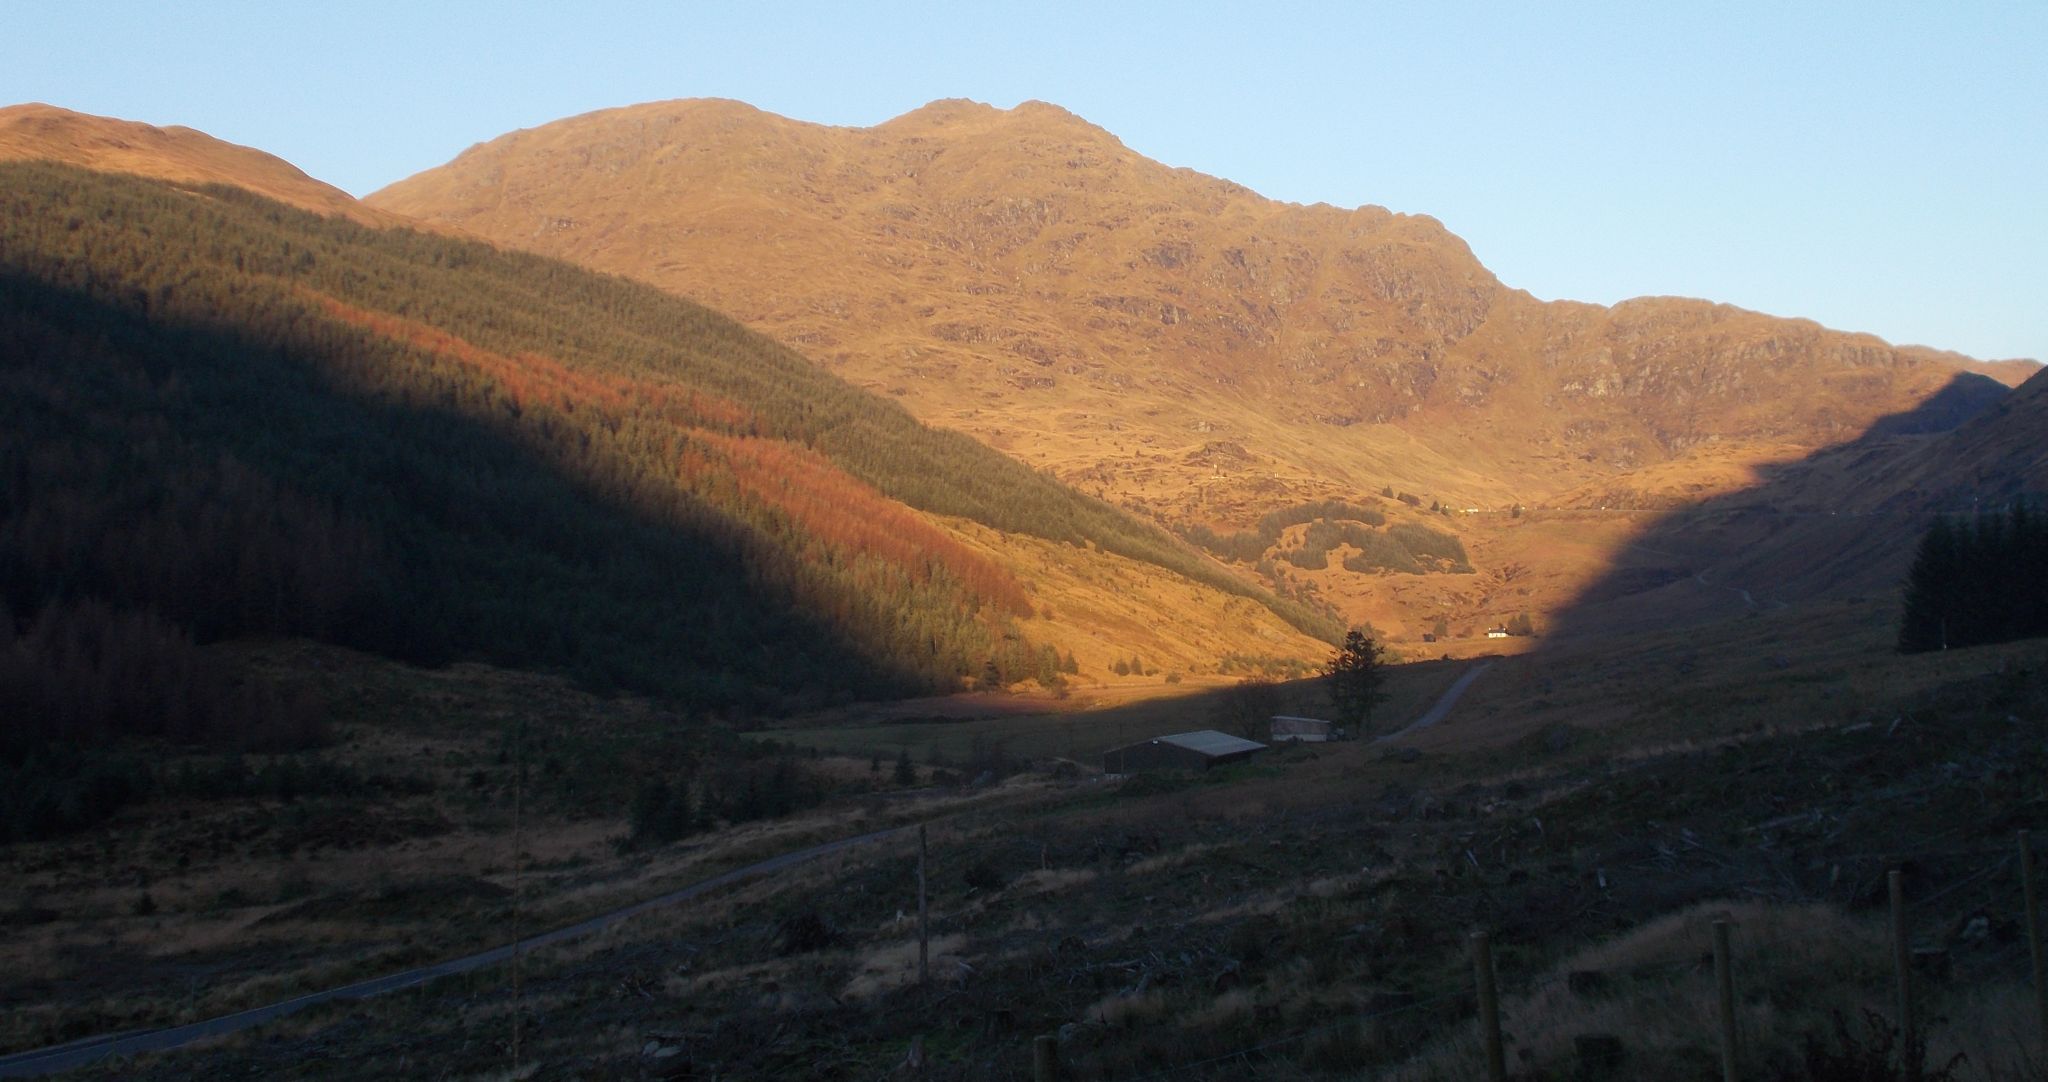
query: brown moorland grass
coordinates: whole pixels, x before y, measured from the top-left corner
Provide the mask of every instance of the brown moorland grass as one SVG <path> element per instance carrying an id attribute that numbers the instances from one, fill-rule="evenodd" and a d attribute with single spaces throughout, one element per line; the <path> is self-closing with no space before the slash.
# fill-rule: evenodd
<path id="1" fill-rule="evenodd" d="M 470 665 L 422 671 L 332 647 L 285 641 L 220 647 L 256 671 L 286 671 L 321 683 L 334 708 L 337 743 L 308 755 L 238 757 L 252 773 L 292 759 L 316 760 L 369 784 L 360 791 L 223 797 L 159 794 L 80 835 L 0 848 L 0 1048 L 16 1050 L 113 1030 L 183 1023 L 498 945 L 514 935 L 541 932 L 780 852 L 930 813 L 955 799 L 984 804 L 1013 798 L 1012 790 L 846 800 L 813 813 L 712 832 L 653 852 L 621 851 L 630 788 L 596 786 L 583 762 L 610 763 L 608 748 L 644 749 L 676 738 L 677 721 L 643 702 L 590 696 L 561 680 Z M 227 757 L 184 752 L 162 762 L 163 776 L 219 770 Z M 890 784 L 848 761 L 831 769 L 851 795 Z M 515 800 L 513 773 L 521 726 L 529 774 L 522 800 Z"/>
<path id="2" fill-rule="evenodd" d="M 128 173 L 187 184 L 226 183 L 323 215 L 338 215 L 376 226 L 412 225 L 423 228 L 447 229 L 367 206 L 341 190 L 310 177 L 287 162 L 259 150 L 222 141 L 190 128 L 157 126 L 79 113 L 35 102 L 0 108 L 0 159 L 55 160 L 108 172 Z"/>
<path id="3" fill-rule="evenodd" d="M 868 129 L 807 124 L 730 101 L 697 99 L 604 110 L 505 135 L 370 197 L 369 203 L 644 281 L 715 306 L 938 425 L 955 428 L 1083 488 L 1169 522 L 1242 529 L 1273 509 L 1322 498 L 1356 499 L 1387 487 L 1457 507 L 1669 508 L 1749 487 L 1769 465 L 1797 460 L 1929 399 L 1965 371 L 2016 383 L 2031 372 L 1684 298 L 1639 298 L 1611 307 L 1538 301 L 1499 282 L 1443 224 L 1419 215 L 1273 202 L 1230 182 L 1149 161 L 1097 126 L 1045 102 L 1000 109 L 965 101 L 939 101 Z M 1392 583 L 1340 571 L 1346 618 L 1421 630 L 1449 599 L 1426 581 L 1408 598 Z M 1567 578 L 1592 576 L 1568 548 L 1525 563 Z"/>
<path id="4" fill-rule="evenodd" d="M 1158 676 L 1115 678 L 1074 690 L 1065 698 L 969 695 L 808 715 L 755 734 L 858 758 L 880 754 L 887 765 L 902 751 L 920 765 L 937 759 L 957 765 L 996 756 L 1022 761 L 1058 757 L 1097 767 L 1096 756 L 1108 748 L 1164 733 L 1234 726 L 1222 715 L 1222 696 L 1237 678 L 1208 676 L 1167 683 Z M 1471 662 L 1427 661 L 1390 665 L 1383 699 L 1367 727 L 1374 733 L 1404 726 L 1429 708 Z M 1325 716 L 1330 708 L 1319 680 L 1305 679 L 1279 684 L 1279 713 Z"/>
<path id="5" fill-rule="evenodd" d="M 1548 694 L 1568 703 L 1614 698 L 1612 721 L 1556 743 L 1540 728 L 1506 740 L 1433 744 L 1434 732 L 1408 738 L 1418 755 L 1360 744 L 1286 750 L 1200 777 L 1104 784 L 1021 780 L 975 792 L 930 833 L 932 918 L 945 958 L 929 996 L 897 983 L 914 938 L 914 845 L 882 844 L 741 886 L 526 959 L 522 1009 L 503 970 L 481 972 L 400 997 L 307 1015 L 275 1043 L 258 1034 L 209 1049 L 207 1070 L 306 1074 L 431 1069 L 457 1077 L 511 1068 L 507 1039 L 515 1011 L 528 1020 L 523 1054 L 564 1072 L 638 1074 L 650 1033 L 680 1034 L 694 1071 L 755 1077 L 884 1076 L 919 1039 L 937 1078 L 1027 1078 L 1030 1035 L 1056 1033 L 1074 1078 L 1115 1078 L 1196 1065 L 1192 1077 L 1356 1077 L 1373 1071 L 1462 1077 L 1457 1044 L 1470 1029 L 1466 931 L 1493 930 L 1515 1039 L 1540 1067 L 1565 1071 L 1571 1035 L 1633 1025 L 1632 1062 L 1711 1066 L 1711 1033 L 1689 1023 L 1700 990 L 1698 930 L 1717 911 L 1736 914 L 1746 1016 L 1759 1064 L 1776 1063 L 1829 1015 L 1886 996 L 1882 953 L 1867 952 L 1888 853 L 1911 856 L 1916 941 L 1949 949 L 1955 983 L 1928 991 L 1938 1046 L 2008 1065 L 2016 946 L 1995 929 L 2013 917 L 2009 828 L 2040 822 L 2048 668 L 2036 642 L 1902 662 L 1868 637 L 1788 638 L 1784 665 L 1762 650 L 1734 651 L 1667 676 L 1696 699 L 1685 730 L 1655 701 L 1614 694 L 1613 681 L 1681 640 L 1628 643 L 1555 670 Z M 739 859 L 845 827 L 846 807 L 832 816 L 748 827 L 715 846 L 688 843 L 619 865 L 620 881 L 651 888 L 680 863 Z M 1848 690 L 1897 661 L 1898 680 L 1869 684 L 1856 716 L 1802 717 L 1808 689 Z M 1620 1002 L 1558 994 L 1555 976 L 1588 966 L 1609 972 Z M 1709 694 L 1745 680 L 1786 703 L 1787 717 L 1759 725 L 1769 703 Z M 1783 616 L 1816 628 L 1849 626 L 1854 609 Z M 814 919 L 829 935 L 791 951 L 789 922 Z M 177 1075 L 174 1055 L 128 1066 L 142 1077 Z M 1446 728 L 1504 716 L 1457 711 Z M 1741 619 L 1721 631 L 1734 643 L 1752 633 Z M 1967 931 L 1977 913 L 1992 917 L 1982 939 Z"/>

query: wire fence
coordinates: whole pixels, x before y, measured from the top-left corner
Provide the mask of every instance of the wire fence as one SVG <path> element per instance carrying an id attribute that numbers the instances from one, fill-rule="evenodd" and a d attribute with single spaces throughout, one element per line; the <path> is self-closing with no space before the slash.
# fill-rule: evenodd
<path id="1" fill-rule="evenodd" d="M 2030 832 L 2020 830 L 2016 845 L 1905 849 L 1879 853 L 1829 855 L 1828 861 L 1876 860 L 1891 865 L 1888 874 L 1893 964 L 1892 1019 L 1905 1050 L 1921 1039 L 1913 988 L 1922 982 L 1910 943 L 1910 917 L 1925 915 L 1939 903 L 1973 887 L 1985 886 L 2017 868 L 2018 897 L 2013 898 L 2025 934 L 2029 973 L 2037 1019 L 2040 1062 L 2048 1062 L 2048 1004 L 2039 900 Z M 1098 1077 L 1126 1082 L 1215 1074 L 1237 1064 L 1249 1072 L 1258 1062 L 1322 1037 L 1456 1002 L 1480 1004 L 1472 1025 L 1489 1062 L 1463 1076 L 1505 1079 L 1498 1062 L 1501 1039 L 1497 1012 L 1487 1009 L 1488 1000 L 1498 1001 L 1498 989 L 1492 988 L 1491 939 L 1484 933 L 1474 933 L 1475 986 L 1454 988 L 1409 1002 L 1353 1014 L 1235 1050 L 1133 1074 L 1100 1073 Z M 1730 1082 L 1740 1077 L 1734 1001 L 1728 990 L 1734 968 L 1725 928 L 1717 929 L 1714 974 L 1721 987 L 1722 1078 Z M 1901 865 L 1922 864 L 1938 860 L 1989 861 L 1907 901 Z M 1698 956 L 1663 964 L 1633 967 L 1617 975 L 1639 982 L 1701 973 L 1710 963 Z M 1519 984 L 1515 994 L 1525 1005 L 1546 989 L 1571 982 L 1571 973 L 1551 973 Z M 1052 1056 L 1038 1055 L 1034 1061 L 1034 1082 L 1067 1077 L 1060 1067 L 1056 1048 Z M 2009 963 L 2015 951 L 2007 950 L 1999 959 Z"/>
<path id="2" fill-rule="evenodd" d="M 1355 1015 L 1226 1054 L 1180 1064 L 1131 1077 L 1125 1082 L 1141 1082 L 1145 1080 L 1173 1077 L 1240 1061 L 1248 1062 L 1254 1057 L 1368 1023 L 1410 1013 L 1447 1002 L 1469 998 L 1472 993 L 1462 990 L 1440 994 L 1402 1005 Z"/>

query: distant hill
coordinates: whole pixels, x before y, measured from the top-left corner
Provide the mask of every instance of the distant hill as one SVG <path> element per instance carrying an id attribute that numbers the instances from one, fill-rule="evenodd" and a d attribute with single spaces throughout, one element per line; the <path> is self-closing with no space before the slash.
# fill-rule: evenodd
<path id="1" fill-rule="evenodd" d="M 2048 462 L 2040 435 L 2048 430 L 2048 372 L 2037 371 L 2023 385 L 1956 425 L 1946 404 L 1974 395 L 1975 373 L 1957 374 L 1958 392 L 1938 394 L 1915 411 L 1882 419 L 1864 436 L 1805 457 L 1763 467 L 1749 487 L 1707 498 L 1655 520 L 1618 552 L 1614 567 L 1589 585 L 1559 613 L 1555 631 L 1606 634 L 1625 628 L 1645 630 L 1694 617 L 1763 611 L 1819 597 L 1897 597 L 1922 534 L 1937 517 L 2006 511 L 2014 501 L 2048 502 Z"/>
<path id="2" fill-rule="evenodd" d="M 2028 362 L 1987 362 L 1697 300 L 1653 296 L 1611 306 L 1541 302 L 1496 280 L 1457 236 L 1429 217 L 1277 202 L 1230 182 L 1151 161 L 1065 109 L 1033 101 L 1009 110 L 942 100 L 869 129 L 794 122 L 736 102 L 692 99 L 601 111 L 505 135 L 366 198 L 369 204 L 650 282 L 725 310 L 932 423 L 959 430 L 1195 538 L 1231 538 L 1217 554 L 1284 593 L 1312 592 L 1346 617 L 1411 641 L 1442 618 L 1462 629 L 1559 608 L 1602 573 L 1624 526 L 1571 535 L 1506 530 L 1511 507 L 1666 510 L 1746 490 L 1777 465 L 1857 440 L 1888 416 L 1953 428 L 2037 368 Z M 1338 523 L 1288 529 L 1256 555 L 1246 546 L 1262 522 L 1335 499 L 1453 535 L 1469 559 L 1423 567 L 1342 541 L 1322 555 Z"/>
<path id="3" fill-rule="evenodd" d="M 2048 453 L 2044 453 L 2043 433 L 2048 433 L 2048 371 L 2039 371 L 1996 404 L 1952 428 L 1944 426 L 1932 432 L 1894 431 L 1881 422 L 1870 437 L 1827 450 L 1805 461 L 1787 465 L 1751 503 L 1768 499 L 1776 506 L 1787 510 L 1891 516 L 1966 513 L 1981 507 L 2000 506 L 2016 498 L 2048 499 Z"/>
<path id="4" fill-rule="evenodd" d="M 695 99 L 606 110 L 508 134 L 367 198 L 370 204 L 639 278 L 726 310 L 935 422 L 958 428 L 1080 484 L 1175 520 L 1236 529 L 1289 502 L 1398 488 L 1460 506 L 1576 501 L 1579 488 L 1628 489 L 1647 502 L 1687 498 L 1698 479 L 1853 438 L 1879 417 L 1907 410 L 1977 361 L 1698 300 L 1647 297 L 1611 307 L 1538 301 L 1499 282 L 1456 236 L 1430 217 L 1272 202 L 1234 183 L 1155 163 L 1067 111 L 1035 101 L 1007 111 L 963 101 L 938 102 L 869 129 L 834 128 L 788 120 L 735 102 Z M 2017 366 L 1985 369 L 2017 383 Z M 1975 406 L 1997 397 L 1987 382 Z"/>
<path id="5" fill-rule="evenodd" d="M 163 127 L 80 113 L 38 102 L 0 108 L 0 160 L 45 160 L 187 184 L 228 183 L 318 214 L 335 215 L 372 225 L 409 224 L 399 216 L 367 207 L 346 192 L 306 175 L 292 164 L 262 151 L 224 141 L 188 127 Z"/>
<path id="6" fill-rule="evenodd" d="M 1018 559 L 985 531 L 1012 531 L 1081 553 L 1115 554 L 1226 601 L 1280 614 L 1327 639 L 1337 631 L 1329 617 L 1253 588 L 1166 534 L 957 434 L 934 429 L 717 314 L 643 286 L 473 242 L 310 215 L 227 186 L 178 187 L 44 163 L 0 163 L 0 476 L 0 649 L 83 687 L 128 651 L 139 668 L 182 643 L 256 634 L 306 635 L 429 664 L 463 658 L 570 673 L 591 686 L 645 691 L 704 706 L 769 707 L 950 689 L 971 681 L 1051 681 L 1072 664 L 1072 626 L 1041 612 Z M 1273 653 L 1301 657 L 1315 642 L 1269 616 L 1260 635 Z"/>
<path id="7" fill-rule="evenodd" d="M 1863 477 L 1858 497 L 1877 506 L 1897 508 L 1903 506 L 1946 511 L 1965 510 L 1970 503 L 2002 502 L 2020 495 L 2048 496 L 2048 394 L 2048 370 L 2037 369 L 2016 390 L 1950 432 L 1925 442 L 1897 466 Z"/>

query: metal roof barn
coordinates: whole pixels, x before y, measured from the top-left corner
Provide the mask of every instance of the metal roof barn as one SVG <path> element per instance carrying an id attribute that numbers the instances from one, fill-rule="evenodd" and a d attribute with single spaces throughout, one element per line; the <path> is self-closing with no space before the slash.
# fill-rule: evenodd
<path id="1" fill-rule="evenodd" d="M 1203 730 L 1157 737 L 1104 752 L 1104 771 L 1111 775 L 1163 770 L 1199 771 L 1215 765 L 1241 760 L 1266 749 L 1266 745 L 1213 730 Z"/>

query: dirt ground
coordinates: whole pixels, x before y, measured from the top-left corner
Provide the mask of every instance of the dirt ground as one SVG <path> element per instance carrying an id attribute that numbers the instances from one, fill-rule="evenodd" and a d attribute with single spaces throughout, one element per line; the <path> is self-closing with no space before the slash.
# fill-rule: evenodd
<path id="1" fill-rule="evenodd" d="M 529 957 L 516 978 L 500 967 L 386 999 L 309 1011 L 286 1024 L 198 1051 L 120 1065 L 122 1078 L 435 1072 L 439 1077 L 884 1077 L 917 1059 L 926 1078 L 1028 1078 L 1032 1036 L 1052 1034 L 1071 1078 L 1124 1078 L 1166 1069 L 1191 1077 L 1461 1077 L 1470 1058 L 1469 931 L 1489 931 L 1506 995 L 1511 1054 L 1537 1077 L 1575 1072 L 1572 1032 L 1619 1032 L 1636 1061 L 1675 1064 L 1673 1077 L 1718 1077 L 1698 944 L 1712 915 L 1731 914 L 1747 950 L 1742 992 L 1755 1028 L 1744 1077 L 1801 1078 L 1805 1041 L 1871 1043 L 1861 1009 L 1887 1010 L 1889 956 L 1881 935 L 1886 870 L 1907 872 L 1913 941 L 1941 966 L 1923 984 L 1938 1057 L 1967 1051 L 1972 1079 L 2013 1068 L 2014 1046 L 1995 1035 L 2025 1007 L 2011 832 L 2048 829 L 2048 658 L 2035 643 L 1901 659 L 1851 629 L 1869 617 L 1850 608 L 1754 619 L 1601 651 L 1534 653 L 1501 661 L 1446 723 L 1392 748 L 1357 744 L 1287 749 L 1197 778 L 1142 777 L 1111 784 L 1041 765 L 959 803 L 918 805 L 859 798 L 792 821 L 650 854 L 594 856 L 598 826 L 534 833 L 530 918 L 537 924 L 830 831 L 915 817 L 930 820 L 930 984 L 915 981 L 916 853 L 908 844 L 846 854 Z M 135 887 L 103 881 L 95 922 L 75 927 L 64 951 L 23 950 L 74 967 L 14 1004 L 60 994 L 77 1026 L 181 1016 L 178 978 L 202 1011 L 276 985 L 211 980 L 193 966 L 232 968 L 267 915 L 397 929 L 408 891 L 381 896 L 339 879 L 304 898 L 251 905 L 204 937 L 196 915 L 174 939 L 122 904 Z M 504 899 L 460 882 L 502 883 L 504 874 L 455 827 L 400 843 L 448 877 L 411 895 L 444 894 L 488 925 Z M 296 980 L 327 979 L 345 954 L 366 970 L 455 945 L 461 920 L 434 936 L 375 936 L 384 956 L 339 932 L 326 970 L 309 964 Z M 75 1010 L 92 968 L 140 976 L 150 998 L 106 992 L 98 1009 Z M 46 1015 L 12 1037 L 30 1044 L 64 1022 Z M 175 914 L 187 895 L 155 887 Z"/>

